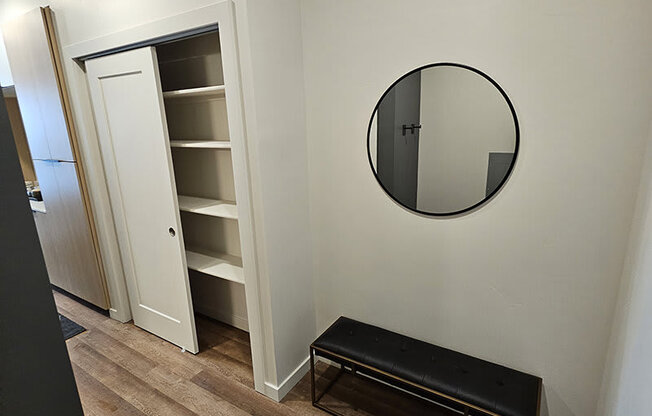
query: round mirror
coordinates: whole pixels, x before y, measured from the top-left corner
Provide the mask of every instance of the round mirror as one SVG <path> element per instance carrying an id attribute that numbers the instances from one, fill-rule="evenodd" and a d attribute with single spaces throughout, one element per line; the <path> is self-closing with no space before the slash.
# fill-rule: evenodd
<path id="1" fill-rule="evenodd" d="M 411 210 L 427 215 L 442 216 L 459 214 L 477 207 L 492 197 L 505 183 L 514 165 L 519 147 L 519 129 L 515 111 L 508 97 L 496 82 L 480 71 L 464 65 L 448 63 L 440 63 L 417 68 L 398 79 L 384 93 L 372 113 L 367 140 L 369 161 L 376 177 L 383 189 L 398 203 Z"/>

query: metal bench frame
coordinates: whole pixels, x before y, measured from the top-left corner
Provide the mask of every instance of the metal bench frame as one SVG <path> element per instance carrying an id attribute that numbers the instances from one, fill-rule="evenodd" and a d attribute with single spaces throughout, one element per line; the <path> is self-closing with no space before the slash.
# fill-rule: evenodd
<path id="1" fill-rule="evenodd" d="M 458 405 L 465 416 L 478 414 L 492 416 L 505 416 L 487 410 L 451 396 L 407 380 L 392 374 L 325 349 L 317 347 L 312 344 L 310 346 L 310 365 L 311 395 L 312 405 L 334 416 L 345 416 L 340 413 L 323 405 L 320 401 L 339 379 L 344 372 L 347 371 L 356 376 L 359 368 L 363 368 L 369 373 L 378 375 L 385 379 L 393 380 L 398 384 L 406 385 L 424 393 L 423 397 L 415 392 L 416 396 L 433 403 L 426 396 L 433 396 Z M 321 356 L 325 358 L 336 358 L 340 365 L 340 369 L 334 379 L 329 382 L 322 392 L 317 395 L 315 381 L 315 356 Z M 540 416 L 542 382 L 539 381 L 537 416 Z M 389 381 L 387 384 L 392 385 Z"/>

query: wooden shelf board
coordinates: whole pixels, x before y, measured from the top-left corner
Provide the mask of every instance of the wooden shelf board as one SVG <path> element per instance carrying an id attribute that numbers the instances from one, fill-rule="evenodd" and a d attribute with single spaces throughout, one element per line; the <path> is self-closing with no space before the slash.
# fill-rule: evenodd
<path id="1" fill-rule="evenodd" d="M 241 258 L 239 257 L 222 253 L 218 253 L 192 248 L 187 248 L 186 253 L 187 265 L 189 269 L 220 278 L 238 283 L 244 284 L 244 277 Z"/>
<path id="2" fill-rule="evenodd" d="M 179 195 L 178 198 L 180 211 L 182 211 L 217 217 L 232 219 L 237 219 L 238 217 L 237 208 L 234 202 L 219 200 Z"/>
<path id="3" fill-rule="evenodd" d="M 170 140 L 171 147 L 184 148 L 198 148 L 221 149 L 231 149 L 231 141 L 200 140 Z"/>
<path id="4" fill-rule="evenodd" d="M 166 91 L 163 92 L 163 97 L 166 98 L 199 97 L 206 96 L 216 96 L 223 95 L 225 90 L 225 85 L 219 85 L 217 86 L 211 86 L 178 90 Z"/>

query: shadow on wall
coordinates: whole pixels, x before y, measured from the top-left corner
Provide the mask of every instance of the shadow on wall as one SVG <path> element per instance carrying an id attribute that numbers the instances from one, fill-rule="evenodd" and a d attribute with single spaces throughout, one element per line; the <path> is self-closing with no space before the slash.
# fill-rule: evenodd
<path id="1" fill-rule="evenodd" d="M 559 395 L 553 390 L 549 390 L 545 383 L 544 383 L 542 391 L 541 405 L 541 409 L 540 416 L 577 416 L 565 403 Z M 551 410 L 548 405 L 549 402 L 554 403 L 555 407 Z"/>

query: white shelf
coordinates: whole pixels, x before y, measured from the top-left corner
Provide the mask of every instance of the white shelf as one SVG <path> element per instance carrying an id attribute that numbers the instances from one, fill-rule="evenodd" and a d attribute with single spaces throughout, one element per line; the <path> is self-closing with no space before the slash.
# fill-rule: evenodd
<path id="1" fill-rule="evenodd" d="M 43 201 L 37 201 L 29 199 L 30 206 L 32 211 L 44 213 L 46 213 L 45 204 Z"/>
<path id="2" fill-rule="evenodd" d="M 216 96 L 223 95 L 225 90 L 225 85 L 220 85 L 218 86 L 211 86 L 195 88 L 177 90 L 167 91 L 163 92 L 163 97 L 166 98 L 199 97 L 206 96 Z"/>
<path id="3" fill-rule="evenodd" d="M 238 219 L 236 204 L 234 202 L 218 200 L 203 198 L 179 195 L 178 199 L 180 210 L 182 211 L 200 214 L 217 217 L 232 219 Z"/>
<path id="4" fill-rule="evenodd" d="M 186 249 L 186 253 L 187 265 L 189 269 L 238 283 L 244 284 L 244 278 L 241 258 L 239 257 L 222 253 L 218 253 L 195 249 Z"/>
<path id="5" fill-rule="evenodd" d="M 222 149 L 231 149 L 231 141 L 201 140 L 170 140 L 171 147 L 184 148 L 199 148 Z"/>

